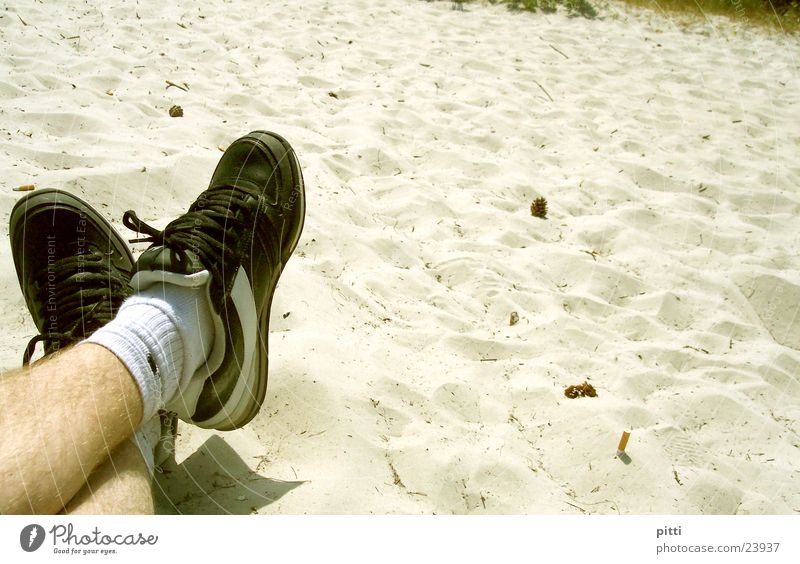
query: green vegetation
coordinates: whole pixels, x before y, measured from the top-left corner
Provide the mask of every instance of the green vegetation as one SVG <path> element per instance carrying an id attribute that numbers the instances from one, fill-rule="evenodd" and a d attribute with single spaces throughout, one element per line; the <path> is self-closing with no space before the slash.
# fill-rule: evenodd
<path id="1" fill-rule="evenodd" d="M 648 8 L 668 15 L 673 14 L 686 14 L 699 17 L 710 15 L 722 15 L 739 22 L 774 29 L 778 31 L 797 33 L 800 29 L 800 0 L 623 0 L 629 5 Z"/>
<path id="2" fill-rule="evenodd" d="M 487 0 L 492 4 L 503 4 L 507 5 L 509 9 L 516 11 L 524 11 L 550 13 L 556 12 L 559 6 L 563 7 L 569 15 L 579 15 L 589 18 L 593 18 L 597 16 L 597 12 L 588 0 Z M 454 0 L 453 5 L 459 5 L 473 0 Z"/>
<path id="3" fill-rule="evenodd" d="M 493 4 L 500 3 L 507 4 L 510 10 L 530 11 L 532 12 L 541 11 L 545 13 L 551 13 L 556 12 L 559 5 L 563 6 L 570 15 L 580 15 L 589 18 L 593 18 L 597 16 L 595 8 L 586 0 L 488 0 Z"/>
<path id="4" fill-rule="evenodd" d="M 800 0 L 621 0 L 630 5 L 645 8 L 669 15 L 688 15 L 701 18 L 710 15 L 724 15 L 735 21 L 773 29 L 789 33 L 800 33 Z M 560 6 L 571 16 L 595 17 L 599 14 L 589 0 L 486 0 L 492 4 L 506 4 L 510 10 L 550 13 L 556 12 Z M 454 8 L 475 0 L 453 0 Z"/>

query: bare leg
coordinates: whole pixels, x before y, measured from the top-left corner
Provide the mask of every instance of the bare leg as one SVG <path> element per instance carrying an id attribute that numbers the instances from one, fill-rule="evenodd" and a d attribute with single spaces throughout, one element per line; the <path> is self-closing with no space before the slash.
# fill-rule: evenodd
<path id="1" fill-rule="evenodd" d="M 150 475 L 138 447 L 128 440 L 123 442 L 102 465 L 92 473 L 87 483 L 67 504 L 63 511 L 68 514 L 153 514 L 154 508 Z"/>
<path id="2" fill-rule="evenodd" d="M 142 400 L 138 386 L 123 363 L 112 353 L 99 345 L 85 344 L 0 377 L 0 513 L 55 513 L 61 510 L 84 485 L 92 472 L 124 441 L 132 435 L 142 418 Z"/>

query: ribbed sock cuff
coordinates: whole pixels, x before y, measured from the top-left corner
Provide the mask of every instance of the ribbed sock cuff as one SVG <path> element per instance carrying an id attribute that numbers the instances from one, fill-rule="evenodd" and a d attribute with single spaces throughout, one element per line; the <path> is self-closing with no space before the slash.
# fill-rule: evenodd
<path id="1" fill-rule="evenodd" d="M 165 310 L 151 303 L 137 302 L 135 297 L 126 301 L 113 320 L 93 334 L 86 342 L 98 344 L 106 348 L 116 355 L 125 365 L 139 386 L 142 397 L 144 413 L 142 421 L 147 421 L 155 415 L 176 392 L 183 363 L 183 346 L 173 319 Z"/>

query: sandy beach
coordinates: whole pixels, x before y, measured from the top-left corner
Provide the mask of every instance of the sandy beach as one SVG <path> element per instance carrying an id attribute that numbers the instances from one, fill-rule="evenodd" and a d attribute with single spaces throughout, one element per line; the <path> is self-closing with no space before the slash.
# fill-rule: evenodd
<path id="1" fill-rule="evenodd" d="M 599 5 L 599 19 L 511 12 L 501 6 L 406 0 L 180 2 L 18 1 L 0 13 L 0 213 L 6 224 L 21 184 L 67 189 L 96 206 L 129 238 L 120 218 L 128 208 L 159 228 L 181 213 L 205 187 L 222 150 L 234 139 L 255 128 L 276 131 L 293 143 L 304 168 L 308 204 L 304 235 L 278 286 L 272 310 L 269 389 L 262 412 L 246 428 L 225 434 L 180 425 L 176 459 L 156 481 L 160 513 L 364 514 L 653 514 L 800 514 L 800 92 L 800 40 L 714 20 L 688 23 L 614 3 Z M 7 243 L 0 247 L 1 368 L 19 367 L 25 342 L 37 332 L 26 312 Z M 588 382 L 597 397 L 566 398 L 564 388 Z M 617 441 L 627 429 L 629 464 L 615 457 Z M 531 216 L 531 202 L 547 200 L 547 219 Z"/>

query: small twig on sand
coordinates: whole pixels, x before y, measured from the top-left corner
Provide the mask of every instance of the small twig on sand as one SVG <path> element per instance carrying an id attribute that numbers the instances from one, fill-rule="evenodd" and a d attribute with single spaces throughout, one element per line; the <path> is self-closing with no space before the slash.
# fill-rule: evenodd
<path id="1" fill-rule="evenodd" d="M 601 253 L 597 253 L 599 252 L 592 250 L 590 251 L 584 250 L 579 251 L 588 254 L 596 261 L 596 257 Z"/>
<path id="2" fill-rule="evenodd" d="M 389 467 L 392 473 L 393 481 L 394 485 L 401 487 L 406 490 L 406 488 L 392 462 L 389 460 Z"/>
<path id="3" fill-rule="evenodd" d="M 18 13 L 17 16 L 18 18 L 24 26 L 28 26 L 29 25 Z"/>
<path id="4" fill-rule="evenodd" d="M 182 85 L 175 83 L 169 80 L 166 80 L 167 87 L 168 89 L 171 85 L 172 86 L 176 87 L 184 91 L 188 92 L 188 85 L 185 83 Z"/>
<path id="5" fill-rule="evenodd" d="M 586 514 L 588 512 L 583 508 L 579 507 L 579 506 L 566 501 L 563 502 L 566 503 L 566 504 L 576 508 L 582 512 L 582 513 Z"/>
<path id="6" fill-rule="evenodd" d="M 554 100 L 551 96 L 547 91 L 538 81 L 534 80 L 534 84 L 535 82 L 539 87 L 547 96 L 551 102 L 554 102 Z"/>
<path id="7" fill-rule="evenodd" d="M 551 44 L 548 44 L 551 48 L 560 54 L 566 59 L 569 59 L 569 57 L 557 48 Z"/>

